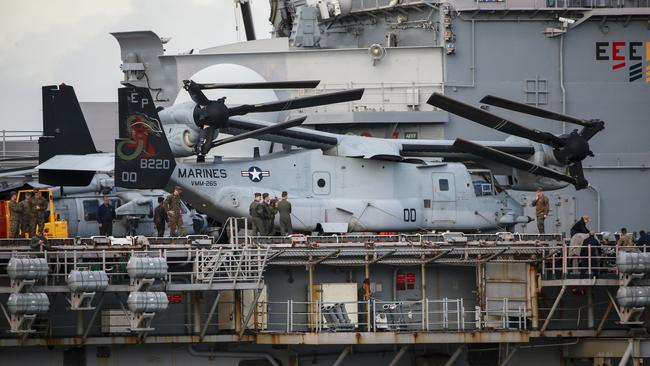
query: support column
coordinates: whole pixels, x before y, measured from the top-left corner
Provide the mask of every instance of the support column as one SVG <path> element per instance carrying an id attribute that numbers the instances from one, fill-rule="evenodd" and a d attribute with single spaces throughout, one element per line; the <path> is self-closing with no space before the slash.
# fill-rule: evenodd
<path id="1" fill-rule="evenodd" d="M 316 327 L 316 323 L 317 323 L 315 307 L 313 303 L 314 301 L 313 290 L 314 292 L 313 279 L 313 265 L 311 262 L 312 259 L 310 255 L 309 262 L 307 265 L 308 277 L 308 311 L 309 315 L 308 319 L 310 319 L 309 323 L 310 323 L 309 329 L 313 331 Z"/>
<path id="2" fill-rule="evenodd" d="M 421 271 L 421 290 L 422 312 L 422 317 L 421 321 L 422 325 L 422 329 L 423 331 L 428 328 L 428 324 L 427 320 L 428 318 L 428 314 L 426 282 L 426 265 L 424 261 L 424 256 L 422 256 Z"/>
<path id="3" fill-rule="evenodd" d="M 193 297 L 192 303 L 193 307 L 193 334 L 200 334 L 201 330 L 201 313 L 200 298 L 200 294 L 198 291 L 194 291 L 191 296 Z"/>
<path id="4" fill-rule="evenodd" d="M 532 329 L 539 329 L 539 319 L 538 296 L 538 288 L 537 273 L 534 264 L 527 264 L 528 270 L 528 279 L 529 283 L 528 285 L 530 302 L 531 322 Z"/>
<path id="5" fill-rule="evenodd" d="M 588 328 L 592 330 L 595 326 L 594 306 L 593 295 L 592 287 L 587 287 L 587 312 Z"/>

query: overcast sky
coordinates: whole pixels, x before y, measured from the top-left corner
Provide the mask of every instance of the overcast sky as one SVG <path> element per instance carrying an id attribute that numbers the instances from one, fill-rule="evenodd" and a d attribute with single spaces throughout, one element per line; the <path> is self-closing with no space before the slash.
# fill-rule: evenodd
<path id="1" fill-rule="evenodd" d="M 41 130 L 42 122 L 41 97 L 41 86 L 63 83 L 74 86 L 80 101 L 115 101 L 122 74 L 119 68 L 121 62 L 118 42 L 108 33 L 118 31 L 152 30 L 162 37 L 172 37 L 171 41 L 165 45 L 166 53 L 171 54 L 246 40 L 239 11 L 235 12 L 234 0 L 116 0 L 104 1 L 74 0 L 27 0 L 23 1 L 0 1 L 0 80 L 4 91 L 0 97 L 0 129 L 15 130 Z M 269 4 L 267 0 L 251 0 L 257 39 L 270 37 Z"/>

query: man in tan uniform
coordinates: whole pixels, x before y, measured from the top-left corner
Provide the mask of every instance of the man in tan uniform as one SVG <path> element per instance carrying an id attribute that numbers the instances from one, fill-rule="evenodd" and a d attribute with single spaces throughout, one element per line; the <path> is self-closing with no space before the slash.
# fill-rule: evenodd
<path id="1" fill-rule="evenodd" d="M 549 200 L 544 194 L 542 189 L 538 187 L 535 200 L 533 200 L 532 204 L 536 209 L 536 218 L 538 231 L 541 235 L 545 233 L 545 227 L 544 223 L 545 219 L 548 215 L 549 211 Z"/>
<path id="2" fill-rule="evenodd" d="M 167 196 L 164 202 L 165 207 L 167 211 L 168 216 L 168 223 L 171 237 L 180 236 L 185 236 L 185 231 L 183 227 L 182 218 L 181 205 L 181 195 L 182 189 L 180 186 L 176 186 L 173 193 Z"/>

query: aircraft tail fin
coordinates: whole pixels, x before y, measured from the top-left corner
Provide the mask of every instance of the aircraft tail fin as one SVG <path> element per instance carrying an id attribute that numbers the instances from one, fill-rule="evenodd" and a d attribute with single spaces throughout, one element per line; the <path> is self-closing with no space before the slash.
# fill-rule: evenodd
<path id="1" fill-rule="evenodd" d="M 119 187 L 139 189 L 152 189 L 165 188 L 174 170 L 176 163 L 148 88 L 129 86 L 118 89 L 119 119 L 119 138 L 115 142 L 115 185 Z"/>
<path id="2" fill-rule="evenodd" d="M 58 155 L 83 155 L 97 152 L 85 119 L 78 101 L 73 87 L 62 84 L 58 86 L 43 86 L 42 91 L 43 115 L 43 135 L 39 140 L 39 163 L 43 163 Z M 39 182 L 45 184 L 67 186 L 65 185 L 80 186 L 89 184 L 95 172 L 89 171 L 62 169 L 39 169 Z"/>

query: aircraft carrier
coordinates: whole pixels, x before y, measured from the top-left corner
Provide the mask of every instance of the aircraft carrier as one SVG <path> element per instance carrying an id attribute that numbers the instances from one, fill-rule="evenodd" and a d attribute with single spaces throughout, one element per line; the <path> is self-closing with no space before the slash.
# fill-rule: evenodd
<path id="1" fill-rule="evenodd" d="M 650 354 L 645 306 L 650 304 L 647 248 L 608 247 L 599 252 L 574 250 L 565 236 L 570 226 L 584 213 L 593 216 L 592 228 L 600 232 L 647 229 L 650 215 L 647 132 L 650 80 L 650 5 L 647 1 L 571 0 L 510 0 L 506 1 L 272 0 L 270 19 L 274 26 L 273 38 L 211 48 L 195 54 L 166 55 L 159 35 L 148 31 L 113 33 L 120 45 L 125 82 L 150 89 L 159 106 L 169 106 L 177 100 L 183 79 L 200 80 L 223 76 L 222 64 L 242 65 L 269 80 L 322 79 L 318 90 L 299 90 L 294 96 L 364 87 L 366 92 L 360 101 L 284 113 L 284 119 L 306 112 L 314 129 L 385 137 L 499 140 L 508 137 L 425 104 L 430 93 L 439 92 L 473 104 L 488 93 L 570 115 L 606 120 L 607 128 L 591 141 L 594 154 L 583 167 L 590 186 L 581 192 L 570 188 L 548 193 L 552 204 L 546 231 L 559 234 L 538 235 L 534 224 L 518 226 L 515 233 L 469 234 L 464 233 L 277 237 L 248 236 L 244 219 L 231 219 L 224 225 L 231 242 L 217 245 L 211 237 L 130 239 L 80 238 L 50 240 L 45 248 L 19 239 L 0 245 L 0 317 L 0 355 L 3 365 L 45 363 L 58 365 L 179 364 L 304 365 L 373 363 L 391 365 L 641 365 Z M 557 134 L 571 131 L 572 125 L 518 116 L 492 107 L 481 107 L 532 127 Z M 533 217 L 532 193 L 513 192 Z M 238 148 L 271 151 L 280 147 L 258 141 Z"/>

